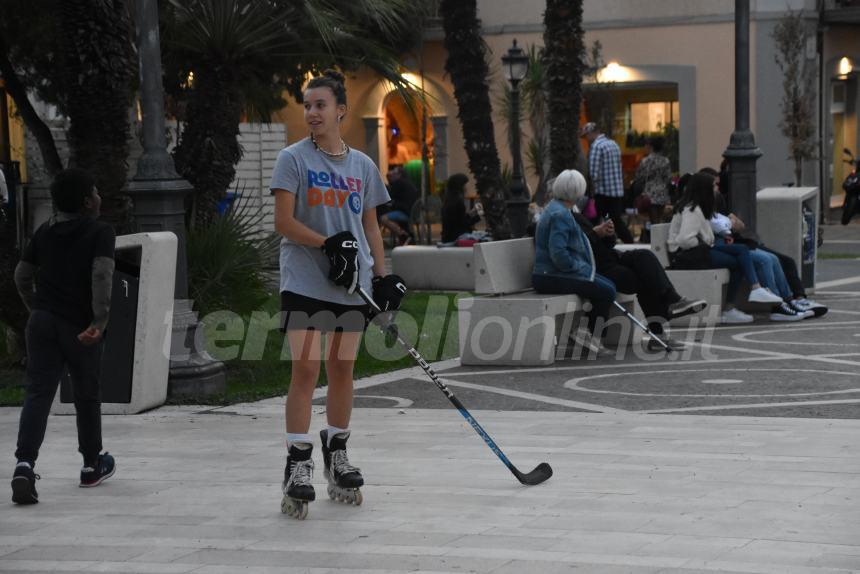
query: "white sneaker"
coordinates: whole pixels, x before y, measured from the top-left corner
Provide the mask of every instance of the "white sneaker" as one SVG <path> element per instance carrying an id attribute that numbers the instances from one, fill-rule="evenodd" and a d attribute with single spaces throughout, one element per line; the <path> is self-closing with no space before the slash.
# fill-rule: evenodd
<path id="1" fill-rule="evenodd" d="M 779 304 L 783 302 L 782 298 L 763 287 L 759 287 L 759 288 L 751 290 L 748 297 L 748 302 Z"/>
<path id="2" fill-rule="evenodd" d="M 720 318 L 720 323 L 723 324 L 751 323 L 754 319 L 752 315 L 747 314 L 736 308 L 732 308 L 723 312 Z"/>

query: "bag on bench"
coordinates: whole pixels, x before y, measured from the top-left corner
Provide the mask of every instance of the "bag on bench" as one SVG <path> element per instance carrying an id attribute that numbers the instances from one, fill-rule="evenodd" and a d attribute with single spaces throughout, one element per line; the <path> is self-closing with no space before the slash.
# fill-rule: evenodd
<path id="1" fill-rule="evenodd" d="M 701 270 L 711 268 L 710 257 L 710 246 L 704 243 L 701 243 L 690 249 L 680 249 L 673 253 L 670 253 L 670 268 L 681 270 Z"/>

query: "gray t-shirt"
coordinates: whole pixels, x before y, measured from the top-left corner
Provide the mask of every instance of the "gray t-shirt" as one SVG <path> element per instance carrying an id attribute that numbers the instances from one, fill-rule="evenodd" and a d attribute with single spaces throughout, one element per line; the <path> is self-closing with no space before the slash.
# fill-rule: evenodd
<path id="1" fill-rule="evenodd" d="M 310 138 L 306 138 L 284 149 L 279 153 L 272 175 L 270 190 L 281 189 L 296 194 L 295 217 L 306 226 L 327 238 L 341 231 L 350 231 L 358 239 L 359 253 L 360 286 L 370 295 L 373 261 L 362 223 L 363 212 L 390 200 L 378 169 L 371 159 L 361 152 L 352 148 L 344 158 L 331 158 L 316 149 Z M 364 303 L 357 294 L 349 295 L 344 287 L 336 286 L 328 279 L 329 261 L 321 249 L 299 244 L 283 237 L 280 247 L 280 290 L 339 304 L 360 305 Z"/>

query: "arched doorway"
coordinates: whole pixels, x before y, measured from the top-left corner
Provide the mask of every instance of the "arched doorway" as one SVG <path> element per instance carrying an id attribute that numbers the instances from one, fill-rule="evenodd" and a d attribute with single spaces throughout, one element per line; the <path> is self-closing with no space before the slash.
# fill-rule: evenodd
<path id="1" fill-rule="evenodd" d="M 433 191 L 435 184 L 434 166 L 435 162 L 434 145 L 435 137 L 432 119 L 432 110 L 429 104 L 423 104 L 416 98 L 410 104 L 397 92 L 393 92 L 387 96 L 383 105 L 386 162 L 389 168 L 396 166 L 402 166 L 415 185 L 420 188 L 422 152 L 426 153 L 428 160 L 429 190 Z M 422 146 L 422 134 L 424 135 Z"/>
<path id="2" fill-rule="evenodd" d="M 370 87 L 361 100 L 363 104 L 357 111 L 364 124 L 366 153 L 376 162 L 383 174 L 388 171 L 390 160 L 400 161 L 405 158 L 417 158 L 420 162 L 422 109 L 420 99 L 416 98 L 410 108 L 401 95 L 386 82 L 381 81 Z M 448 176 L 448 123 L 447 110 L 451 108 L 450 99 L 438 83 L 429 77 L 425 77 L 424 85 L 427 95 L 426 113 L 428 154 L 432 161 L 430 172 L 432 181 L 444 181 Z"/>

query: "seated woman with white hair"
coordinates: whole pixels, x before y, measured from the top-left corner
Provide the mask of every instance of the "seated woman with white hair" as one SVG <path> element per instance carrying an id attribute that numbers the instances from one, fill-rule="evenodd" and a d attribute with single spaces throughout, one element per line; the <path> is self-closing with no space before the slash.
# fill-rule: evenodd
<path id="1" fill-rule="evenodd" d="M 582 174 L 575 170 L 565 170 L 555 178 L 550 191 L 551 200 L 540 215 L 535 234 L 535 260 L 532 278 L 534 288 L 538 293 L 557 294 L 575 294 L 588 300 L 591 306 L 588 316 L 588 328 L 595 340 L 599 341 L 601 333 L 595 331 L 599 323 L 602 329 L 616 294 L 615 284 L 610 280 L 598 274 L 593 252 L 585 233 L 575 221 L 571 211 L 576 201 L 586 193 L 586 181 Z"/>

